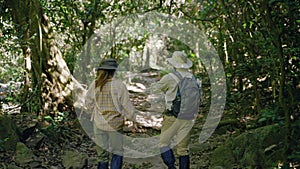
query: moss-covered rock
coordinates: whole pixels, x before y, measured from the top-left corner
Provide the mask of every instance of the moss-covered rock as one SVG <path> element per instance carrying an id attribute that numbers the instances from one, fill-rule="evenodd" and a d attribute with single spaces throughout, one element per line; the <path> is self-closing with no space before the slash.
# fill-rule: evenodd
<path id="1" fill-rule="evenodd" d="M 0 150 L 4 151 L 9 150 L 14 150 L 16 149 L 16 145 L 19 140 L 19 137 L 17 133 L 17 128 L 16 124 L 12 121 L 12 119 L 5 115 L 0 115 Z"/>
<path id="2" fill-rule="evenodd" d="M 87 158 L 88 158 L 86 154 L 78 152 L 73 151 L 69 151 L 69 150 L 65 152 L 62 158 L 62 162 L 64 167 L 66 168 L 70 168 L 77 169 L 84 168 L 84 167 L 86 164 Z"/>
<path id="3" fill-rule="evenodd" d="M 238 136 L 234 138 L 229 139 L 224 145 L 220 146 L 213 152 L 211 160 L 211 169 L 220 167 L 227 168 L 233 168 L 237 167 L 242 168 L 253 168 L 257 167 L 264 168 L 270 168 L 276 164 L 275 163 L 285 158 L 282 156 L 284 155 L 283 150 L 284 130 L 280 125 L 271 125 L 273 126 L 268 126 L 249 131 Z"/>
<path id="4" fill-rule="evenodd" d="M 28 148 L 24 143 L 18 142 L 16 148 L 16 155 L 15 160 L 19 165 L 24 166 L 28 164 L 28 163 L 33 161 L 37 158 L 36 157 L 31 149 Z"/>

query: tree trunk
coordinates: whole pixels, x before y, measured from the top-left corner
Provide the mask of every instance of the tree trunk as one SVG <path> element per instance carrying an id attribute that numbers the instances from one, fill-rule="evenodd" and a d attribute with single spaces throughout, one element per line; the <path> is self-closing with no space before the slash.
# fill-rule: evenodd
<path id="1" fill-rule="evenodd" d="M 30 70 L 31 76 L 31 84 L 32 91 L 30 99 L 28 101 L 30 108 L 27 109 L 37 113 L 42 121 L 43 116 L 51 114 L 56 115 L 58 111 L 63 111 L 71 105 L 66 102 L 71 92 L 71 81 L 72 77 L 66 63 L 63 59 L 60 51 L 54 42 L 53 34 L 53 30 L 50 28 L 48 19 L 44 14 L 39 0 L 6 0 L 6 4 L 10 8 L 14 23 L 19 26 L 17 28 L 20 33 L 20 38 L 23 50 L 26 49 L 25 55 L 30 57 L 32 69 Z"/>
<path id="2" fill-rule="evenodd" d="M 286 86 L 285 82 L 286 78 L 286 71 L 285 73 L 286 65 L 286 60 L 283 52 L 281 36 L 282 36 L 282 28 L 275 24 L 273 19 L 272 18 L 271 8 L 267 2 L 263 2 L 262 5 L 263 11 L 267 11 L 266 12 L 264 19 L 270 31 L 270 35 L 272 38 L 272 42 L 276 51 L 277 56 L 275 57 L 279 57 L 279 67 L 278 71 L 279 77 L 278 82 L 279 80 L 279 94 L 278 98 L 279 106 L 280 106 L 279 113 L 281 113 L 282 112 L 285 118 L 285 129 L 286 133 L 284 141 L 285 152 L 286 154 L 284 161 L 285 166 L 289 166 L 288 158 L 287 158 L 290 152 L 290 137 L 291 125 L 289 111 L 286 103 L 284 97 L 284 91 L 286 91 Z"/>

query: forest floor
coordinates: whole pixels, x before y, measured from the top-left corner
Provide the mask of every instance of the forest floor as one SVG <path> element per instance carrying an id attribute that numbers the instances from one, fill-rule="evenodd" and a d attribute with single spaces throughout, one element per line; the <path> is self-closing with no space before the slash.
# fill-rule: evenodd
<path id="1" fill-rule="evenodd" d="M 65 168 L 68 163 L 72 163 L 72 160 L 69 161 L 64 158 L 73 158 L 71 154 L 70 157 L 66 156 L 66 152 L 70 151 L 72 152 L 76 152 L 76 155 L 81 156 L 81 160 L 82 164 L 73 164 L 79 168 L 96 168 L 97 162 L 97 155 L 95 149 L 95 144 L 90 137 L 87 136 L 83 130 L 79 127 L 76 118 L 75 120 L 71 120 L 62 126 L 58 126 L 52 129 L 48 129 L 44 131 L 35 130 L 31 134 L 24 142 L 27 147 L 33 152 L 35 158 L 26 161 L 26 164 L 20 165 L 17 159 L 17 155 L 15 151 L 9 151 L 1 153 L 0 158 L 0 168 L 39 168 L 60 169 Z M 221 134 L 217 134 L 217 131 L 205 142 L 201 144 L 198 142 L 199 138 L 199 131 L 202 127 L 200 120 L 195 124 L 191 138 L 190 150 L 191 152 L 191 169 L 208 169 L 210 165 L 210 156 L 214 149 L 224 142 L 230 134 L 229 133 Z M 124 158 L 123 169 L 166 169 L 159 154 L 148 158 Z M 137 137 L 151 137 L 159 134 L 160 130 L 146 127 L 140 126 L 136 133 L 132 133 L 129 129 L 124 133 L 127 135 Z M 27 116 L 21 115 L 14 115 L 14 119 L 19 127 L 29 126 L 33 126 L 31 116 Z M 178 158 L 175 163 L 178 167 Z"/>

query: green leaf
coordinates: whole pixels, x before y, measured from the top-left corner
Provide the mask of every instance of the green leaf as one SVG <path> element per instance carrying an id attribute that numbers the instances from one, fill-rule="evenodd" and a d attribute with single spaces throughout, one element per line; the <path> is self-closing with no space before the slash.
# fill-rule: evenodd
<path id="1" fill-rule="evenodd" d="M 44 120 L 53 121 L 53 118 L 50 116 L 46 116 L 45 115 Z"/>
<path id="2" fill-rule="evenodd" d="M 259 119 L 258 122 L 261 123 L 267 120 L 267 119 L 263 117 L 264 118 Z"/>

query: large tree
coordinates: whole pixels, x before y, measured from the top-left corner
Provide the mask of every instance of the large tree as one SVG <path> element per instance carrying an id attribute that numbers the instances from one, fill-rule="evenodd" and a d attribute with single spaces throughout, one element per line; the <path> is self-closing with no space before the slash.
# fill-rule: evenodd
<path id="1" fill-rule="evenodd" d="M 54 39 L 54 31 L 49 24 L 49 20 L 45 14 L 39 0 L 8 0 L 3 2 L 10 11 L 15 26 L 19 33 L 19 37 L 21 46 L 26 59 L 26 70 L 30 80 L 26 80 L 26 86 L 24 91 L 25 97 L 30 99 L 23 105 L 23 109 L 32 112 L 36 112 L 41 118 L 46 114 L 54 114 L 66 108 L 71 104 L 66 104 L 68 96 L 70 95 L 72 78 L 70 72 Z"/>

